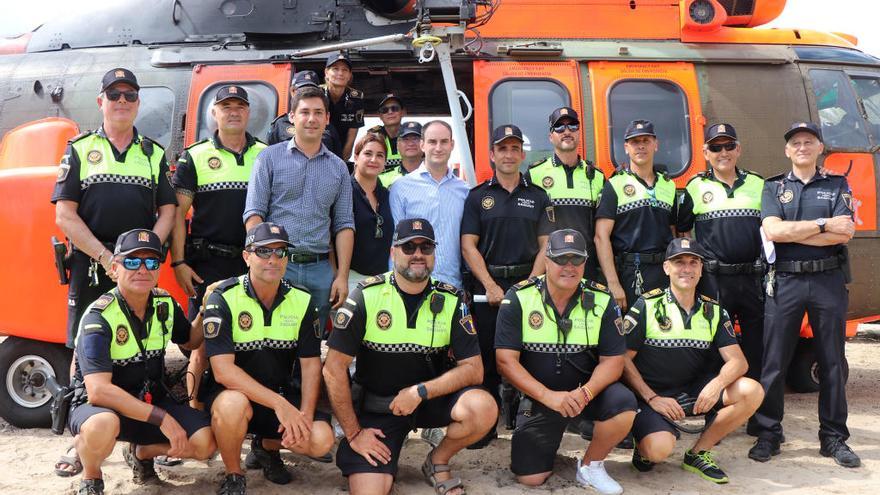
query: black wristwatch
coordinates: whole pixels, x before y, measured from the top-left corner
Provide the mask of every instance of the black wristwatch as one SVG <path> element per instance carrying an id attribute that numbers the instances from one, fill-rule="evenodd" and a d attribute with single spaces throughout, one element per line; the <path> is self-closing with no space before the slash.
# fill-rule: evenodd
<path id="1" fill-rule="evenodd" d="M 826 229 L 826 225 L 827 219 L 825 218 L 820 218 L 815 220 L 816 225 L 819 227 L 819 233 L 825 233 Z"/>
<path id="2" fill-rule="evenodd" d="M 186 263 L 186 260 L 182 259 L 183 260 L 174 261 L 169 265 L 173 268 L 182 265 Z"/>
<path id="3" fill-rule="evenodd" d="M 428 398 L 428 392 L 426 387 L 424 383 L 419 383 L 417 386 L 417 392 L 419 396 L 422 400 L 427 400 Z"/>

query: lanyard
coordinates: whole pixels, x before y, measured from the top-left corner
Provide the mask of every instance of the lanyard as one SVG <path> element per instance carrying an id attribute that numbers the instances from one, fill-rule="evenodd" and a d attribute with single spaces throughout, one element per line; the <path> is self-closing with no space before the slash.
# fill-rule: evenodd
<path id="1" fill-rule="evenodd" d="M 132 330 L 131 335 L 137 345 L 144 367 L 144 386 L 143 401 L 149 404 L 152 404 L 151 383 L 148 374 L 148 368 L 146 351 L 143 343 L 134 330 L 133 317 L 127 304 L 117 287 L 113 290 L 124 316 L 125 315 Z M 152 314 L 144 323 L 146 330 L 145 340 L 149 341 L 150 331 L 151 333 Z"/>

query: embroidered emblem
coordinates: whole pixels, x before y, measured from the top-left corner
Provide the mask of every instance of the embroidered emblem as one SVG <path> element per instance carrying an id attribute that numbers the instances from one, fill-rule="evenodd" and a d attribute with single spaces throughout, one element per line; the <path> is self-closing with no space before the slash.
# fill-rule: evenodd
<path id="1" fill-rule="evenodd" d="M 553 206 L 549 206 L 545 208 L 549 223 L 555 223 L 555 210 Z"/>
<path id="2" fill-rule="evenodd" d="M 722 124 L 718 126 L 717 131 L 720 133 L 726 133 L 726 126 L 723 124 Z"/>
<path id="3" fill-rule="evenodd" d="M 114 72 L 114 76 L 117 78 L 121 78 L 125 77 L 125 74 L 123 70 L 117 70 Z"/>
<path id="4" fill-rule="evenodd" d="M 473 316 L 470 314 L 468 314 L 462 318 L 461 318 L 459 322 L 464 329 L 467 334 L 472 335 L 476 335 L 476 330 L 474 325 Z"/>
<path id="5" fill-rule="evenodd" d="M 207 163 L 209 168 L 213 170 L 218 170 L 221 166 L 221 160 L 217 157 L 210 157 Z"/>
<path id="6" fill-rule="evenodd" d="M 203 321 L 204 335 L 205 338 L 210 339 L 215 337 L 218 335 L 220 327 L 221 318 L 214 317 L 210 317 L 212 318 L 207 318 Z"/>
<path id="7" fill-rule="evenodd" d="M 549 188 L 553 187 L 554 183 L 554 179 L 553 178 L 549 176 L 545 176 L 542 180 L 542 184 L 545 188 Z"/>
<path id="8" fill-rule="evenodd" d="M 690 249 L 690 240 L 686 238 L 682 238 L 681 244 L 682 248 L 689 249 Z"/>
<path id="9" fill-rule="evenodd" d="M 238 324 L 240 328 L 244 331 L 250 330 L 253 324 L 253 317 L 248 311 L 244 311 L 239 314 L 238 319 Z"/>
<path id="10" fill-rule="evenodd" d="M 280 229 L 278 226 L 272 225 L 274 226 L 270 226 L 270 232 L 274 234 L 280 234 Z"/>
<path id="11" fill-rule="evenodd" d="M 392 317 L 390 313 L 386 310 L 382 310 L 377 313 L 376 319 L 376 323 L 378 327 L 382 330 L 386 330 L 391 327 L 392 321 Z"/>
<path id="12" fill-rule="evenodd" d="M 100 162 L 101 161 L 103 157 L 102 153 L 98 150 L 91 150 L 87 155 L 87 161 L 92 164 L 96 164 Z"/>
<path id="13" fill-rule="evenodd" d="M 121 346 L 127 343 L 129 336 L 128 328 L 123 325 L 119 325 L 116 330 L 116 334 L 115 336 L 117 344 Z"/>
<path id="14" fill-rule="evenodd" d="M 663 316 L 665 317 L 661 317 L 658 321 L 659 327 L 661 331 L 667 331 L 671 330 L 672 326 L 672 322 L 670 318 L 667 316 Z"/>
<path id="15" fill-rule="evenodd" d="M 710 191 L 706 191 L 702 196 L 702 202 L 705 204 L 711 203 L 714 198 L 714 194 Z"/>
<path id="16" fill-rule="evenodd" d="M 780 201 L 785 204 L 791 202 L 794 196 L 794 194 L 792 190 L 786 189 L 780 197 Z"/>
<path id="17" fill-rule="evenodd" d="M 724 324 L 724 327 L 728 334 L 731 338 L 735 338 L 735 332 L 734 328 L 732 324 L 728 319 Z"/>
<path id="18" fill-rule="evenodd" d="M 286 127 L 285 131 L 288 135 L 293 136 L 295 133 L 295 128 L 291 125 L 290 125 Z"/>
<path id="19" fill-rule="evenodd" d="M 346 329 L 350 322 L 353 315 L 353 312 L 346 308 L 341 308 L 343 309 L 338 310 L 334 319 L 334 326 L 339 329 Z"/>
<path id="20" fill-rule="evenodd" d="M 418 220 L 414 221 L 413 220 L 412 227 L 415 230 L 422 230 L 423 226 L 422 227 L 422 222 Z"/>
<path id="21" fill-rule="evenodd" d="M 634 185 L 630 184 L 628 184 L 624 186 L 623 191 L 625 195 L 630 197 L 635 195 L 636 190 Z"/>
<path id="22" fill-rule="evenodd" d="M 543 326 L 544 318 L 542 314 L 538 311 L 532 311 L 528 317 L 528 321 L 531 328 L 536 330 L 541 328 Z"/>
<path id="23" fill-rule="evenodd" d="M 486 210 L 489 210 L 493 208 L 495 204 L 495 199 L 491 196 L 487 196 L 483 198 L 482 197 L 481 204 L 482 208 Z"/>

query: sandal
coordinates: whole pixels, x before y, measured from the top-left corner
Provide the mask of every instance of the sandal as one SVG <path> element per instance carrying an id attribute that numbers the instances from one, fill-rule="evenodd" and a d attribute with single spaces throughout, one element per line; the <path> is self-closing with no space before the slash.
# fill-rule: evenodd
<path id="1" fill-rule="evenodd" d="M 80 483 L 77 495 L 104 495 L 104 483 L 102 479 L 83 479 Z"/>
<path id="2" fill-rule="evenodd" d="M 166 455 L 161 455 L 154 458 L 154 464 L 157 464 L 161 466 L 168 467 L 176 466 L 181 464 L 184 462 L 181 458 L 165 456 Z"/>
<path id="3" fill-rule="evenodd" d="M 62 477 L 70 477 L 75 476 L 81 473 L 83 469 L 81 461 L 75 449 L 75 445 L 70 445 L 64 455 L 60 456 L 58 461 L 54 464 L 54 471 L 57 476 Z M 61 466 L 66 466 L 73 469 L 66 469 Z M 68 455 L 72 450 L 74 455 Z"/>
<path id="4" fill-rule="evenodd" d="M 133 474 L 133 483 L 141 485 L 158 478 L 157 474 L 154 467 L 153 459 L 139 460 L 136 456 L 136 444 L 130 443 L 123 449 L 123 456 L 126 463 L 132 470 Z"/>
<path id="5" fill-rule="evenodd" d="M 421 468 L 423 474 L 427 483 L 432 487 L 437 495 L 444 495 L 457 488 L 461 488 L 461 495 L 466 495 L 466 491 L 460 478 L 453 478 L 443 481 L 439 481 L 435 478 L 437 473 L 446 472 L 450 472 L 451 470 L 448 464 L 434 464 L 432 459 L 434 448 L 428 454 Z"/>

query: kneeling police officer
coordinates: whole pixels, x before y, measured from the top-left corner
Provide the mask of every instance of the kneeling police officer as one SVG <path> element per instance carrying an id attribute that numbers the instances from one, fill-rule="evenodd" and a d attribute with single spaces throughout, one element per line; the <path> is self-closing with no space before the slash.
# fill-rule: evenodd
<path id="1" fill-rule="evenodd" d="M 158 235 L 146 229 L 135 229 L 119 235 L 109 269 L 118 282 L 117 287 L 101 296 L 89 306 L 80 324 L 76 347 L 75 394 L 69 420 L 70 431 L 75 435 L 75 445 L 83 464 L 84 472 L 79 491 L 80 495 L 103 494 L 102 463 L 111 453 L 117 440 L 131 442 L 124 452 L 125 460 L 134 471 L 136 484 L 156 478 L 152 458 L 163 455 L 185 458 L 208 459 L 216 449 L 208 415 L 170 398 L 165 382 L 165 348 L 169 341 L 191 351 L 202 343 L 201 317 L 190 324 L 181 308 L 166 291 L 157 288 L 162 244 Z"/>

